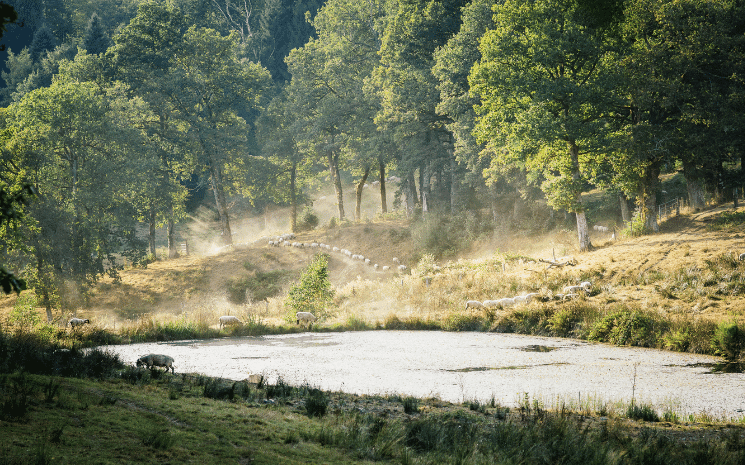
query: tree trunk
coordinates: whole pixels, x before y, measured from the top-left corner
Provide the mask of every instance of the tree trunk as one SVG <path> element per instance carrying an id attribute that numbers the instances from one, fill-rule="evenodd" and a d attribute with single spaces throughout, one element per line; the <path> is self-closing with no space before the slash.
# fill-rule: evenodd
<path id="1" fill-rule="evenodd" d="M 448 150 L 450 161 L 450 212 L 453 213 L 457 212 L 459 210 L 458 206 L 458 202 L 459 188 L 457 174 L 457 163 L 452 149 Z"/>
<path id="2" fill-rule="evenodd" d="M 619 201 L 620 203 L 622 222 L 627 223 L 631 221 L 631 213 L 629 208 L 628 199 L 624 193 L 619 193 Z"/>
<path id="3" fill-rule="evenodd" d="M 345 217 L 342 186 L 339 173 L 338 165 L 339 155 L 332 150 L 327 150 L 327 158 L 330 174 L 335 190 L 339 215 L 339 220 L 343 221 Z"/>
<path id="4" fill-rule="evenodd" d="M 579 248 L 581 252 L 589 251 L 592 246 L 590 240 L 586 217 L 582 203 L 581 191 L 574 192 L 576 200 L 575 202 L 577 230 L 579 243 Z M 574 141 L 570 141 L 569 148 L 572 166 L 572 179 L 576 185 L 580 185 L 581 177 L 579 166 L 579 149 Z"/>
<path id="5" fill-rule="evenodd" d="M 178 250 L 177 245 L 175 241 L 175 226 L 172 212 L 167 223 L 167 233 L 168 251 L 168 255 L 169 259 L 177 258 L 178 254 Z"/>
<path id="6" fill-rule="evenodd" d="M 654 162 L 646 168 L 642 181 L 641 192 L 640 198 L 642 203 L 643 213 L 645 220 L 645 227 L 649 230 L 655 232 L 659 232 L 659 225 L 657 221 L 657 205 L 656 192 L 659 182 L 660 166 L 660 162 Z"/>
<path id="7" fill-rule="evenodd" d="M 383 214 L 387 213 L 387 196 L 386 192 L 385 169 L 385 164 L 382 157 L 379 157 L 378 161 L 379 163 L 380 184 L 381 206 L 381 210 Z"/>
<path id="8" fill-rule="evenodd" d="M 152 201 L 150 204 L 148 223 L 149 223 L 149 248 L 150 254 L 154 259 L 156 256 L 156 248 L 155 244 L 156 228 L 156 216 L 155 207 Z"/>
<path id="9" fill-rule="evenodd" d="M 413 215 L 416 202 L 417 195 L 414 174 L 411 170 L 406 175 L 404 192 L 406 205 L 406 210 L 407 218 L 411 218 Z"/>
<path id="10" fill-rule="evenodd" d="M 577 228 L 580 251 L 586 251 L 590 250 L 592 246 L 590 241 L 588 228 L 586 216 L 584 211 L 576 212 L 576 216 Z"/>
<path id="11" fill-rule="evenodd" d="M 369 175 L 371 169 L 372 168 L 368 166 L 365 170 L 364 174 L 359 182 L 356 187 L 356 200 L 355 217 L 358 222 L 361 221 L 361 206 L 363 189 Z"/>
<path id="12" fill-rule="evenodd" d="M 425 164 L 424 166 L 420 168 L 420 189 L 421 197 L 422 213 L 427 213 L 430 194 L 430 173 L 429 164 Z"/>
<path id="13" fill-rule="evenodd" d="M 683 172 L 686 183 L 687 191 L 688 195 L 689 207 L 695 211 L 700 210 L 704 207 L 704 191 L 701 183 L 696 174 L 696 170 L 694 165 L 684 159 L 683 164 Z"/>
<path id="14" fill-rule="evenodd" d="M 222 228 L 222 243 L 225 245 L 232 245 L 232 235 L 223 186 L 222 181 L 222 175 L 220 167 L 216 166 L 218 164 L 212 159 L 210 165 L 211 183 Z"/>
<path id="15" fill-rule="evenodd" d="M 290 179 L 291 213 L 290 221 L 291 223 L 291 232 L 297 232 L 297 201 L 296 184 L 297 168 L 297 164 L 294 160 L 290 172 Z"/>

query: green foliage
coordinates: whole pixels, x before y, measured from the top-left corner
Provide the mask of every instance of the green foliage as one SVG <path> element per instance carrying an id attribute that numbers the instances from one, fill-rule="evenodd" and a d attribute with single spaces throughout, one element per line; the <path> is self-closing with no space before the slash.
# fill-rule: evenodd
<path id="1" fill-rule="evenodd" d="M 8 323 L 13 326 L 22 331 L 33 331 L 41 322 L 41 318 L 36 308 L 37 306 L 37 299 L 34 294 L 24 293 L 18 297 L 8 318 Z"/>
<path id="2" fill-rule="evenodd" d="M 254 302 L 262 301 L 279 294 L 282 290 L 282 283 L 284 278 L 290 274 L 285 270 L 274 270 L 265 272 L 257 270 L 253 275 L 241 278 L 233 278 L 227 282 L 228 299 L 233 303 L 238 304 L 244 304 L 249 299 Z"/>
<path id="3" fill-rule="evenodd" d="M 662 324 L 656 317 L 651 314 L 637 310 L 619 309 L 603 316 L 592 324 L 588 336 L 589 340 L 611 343 L 617 345 L 631 345 L 647 347 L 653 347 L 656 340 L 662 329 Z"/>
<path id="4" fill-rule="evenodd" d="M 416 397 L 409 397 L 402 399 L 402 404 L 404 413 L 409 414 L 419 413 L 419 401 Z"/>
<path id="5" fill-rule="evenodd" d="M 646 404 L 641 405 L 641 406 L 633 402 L 627 407 L 626 416 L 631 419 L 636 420 L 640 420 L 650 422 L 656 422 L 660 421 L 659 415 L 655 409 L 650 405 Z"/>
<path id="6" fill-rule="evenodd" d="M 719 214 L 711 221 L 707 223 L 707 230 L 712 231 L 718 231 L 735 229 L 745 225 L 745 212 L 734 212 L 726 211 Z"/>
<path id="7" fill-rule="evenodd" d="M 162 426 L 153 425 L 142 433 L 142 443 L 147 447 L 151 447 L 155 449 L 164 451 L 172 448 L 176 441 L 176 437 L 172 434 L 168 428 L 160 427 Z"/>
<path id="8" fill-rule="evenodd" d="M 299 221 L 297 226 L 299 231 L 312 230 L 317 227 L 319 223 L 319 219 L 317 214 L 312 206 L 307 205 L 309 206 L 305 206 L 300 216 Z"/>
<path id="9" fill-rule="evenodd" d="M 321 253 L 314 256 L 309 264 L 300 276 L 300 281 L 291 287 L 284 305 L 288 310 L 288 321 L 295 321 L 295 312 L 310 312 L 320 319 L 326 316 L 326 309 L 333 302 L 334 291 L 328 276 L 328 255 Z"/>
<path id="10" fill-rule="evenodd" d="M 305 398 L 305 404 L 306 412 L 309 417 L 321 417 L 325 416 L 328 408 L 329 400 L 328 396 L 321 389 L 310 389 Z"/>
<path id="11" fill-rule="evenodd" d="M 737 323 L 731 321 L 729 322 L 725 321 L 720 323 L 717 327 L 711 339 L 711 347 L 715 354 L 723 356 L 727 362 L 739 362 L 745 342 L 745 332 L 739 329 Z"/>

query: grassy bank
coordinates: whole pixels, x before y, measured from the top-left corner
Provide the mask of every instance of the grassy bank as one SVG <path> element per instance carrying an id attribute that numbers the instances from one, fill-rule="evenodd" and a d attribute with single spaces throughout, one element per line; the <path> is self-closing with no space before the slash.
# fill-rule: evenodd
<path id="1" fill-rule="evenodd" d="M 95 351 L 86 353 L 62 350 L 36 339 L 3 336 L 0 363 L 0 463 L 315 463 L 492 464 L 527 463 L 604 464 L 733 464 L 745 461 L 745 427 L 740 423 L 706 423 L 709 418 L 680 418 L 668 411 L 660 418 L 649 406 L 559 402 L 550 406 L 526 397 L 517 408 L 506 408 L 494 402 L 451 404 L 433 398 L 418 399 L 395 396 L 362 396 L 323 391 L 310 386 L 290 386 L 277 379 L 276 384 L 239 382 L 123 366 L 115 356 Z"/>

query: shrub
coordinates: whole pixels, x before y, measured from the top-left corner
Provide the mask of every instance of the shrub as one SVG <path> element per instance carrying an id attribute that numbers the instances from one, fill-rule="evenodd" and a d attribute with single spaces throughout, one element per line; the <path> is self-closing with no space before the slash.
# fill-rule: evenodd
<path id="1" fill-rule="evenodd" d="M 326 414 L 329 400 L 325 393 L 318 389 L 311 389 L 305 398 L 305 406 L 308 417 L 322 417 Z"/>
<path id="2" fill-rule="evenodd" d="M 325 315 L 327 306 L 333 301 L 334 292 L 328 274 L 328 255 L 321 253 L 315 255 L 308 266 L 303 272 L 300 278 L 300 282 L 292 286 L 289 292 L 285 305 L 288 310 L 287 320 L 291 321 L 295 320 L 295 313 L 300 311 L 307 312 L 312 312 L 316 317 L 321 318 Z"/>
<path id="3" fill-rule="evenodd" d="M 633 345 L 647 347 L 653 346 L 656 340 L 656 330 L 657 322 L 653 316 L 637 311 L 631 311 L 626 309 L 622 309 L 606 315 L 595 322 L 592 327 L 588 336 L 588 340 L 593 340 L 601 342 L 608 342 L 617 345 Z"/>
<path id="4" fill-rule="evenodd" d="M 312 206 L 308 205 L 309 206 L 305 206 L 300 216 L 297 226 L 299 230 L 311 230 L 317 227 L 319 223 L 319 219 L 317 213 L 313 210 Z"/>
<path id="5" fill-rule="evenodd" d="M 653 422 L 658 422 L 660 419 L 658 413 L 649 405 L 645 404 L 640 406 L 632 402 L 627 409 L 626 414 L 628 418 L 635 420 L 639 420 Z"/>
<path id="6" fill-rule="evenodd" d="M 418 399 L 411 397 L 405 397 L 402 401 L 404 412 L 408 414 L 418 413 L 419 411 Z"/>
<path id="7" fill-rule="evenodd" d="M 716 355 L 720 355 L 724 357 L 727 362 L 737 362 L 742 351 L 745 334 L 739 328 L 735 322 L 721 322 L 716 328 L 711 341 L 711 347 Z"/>

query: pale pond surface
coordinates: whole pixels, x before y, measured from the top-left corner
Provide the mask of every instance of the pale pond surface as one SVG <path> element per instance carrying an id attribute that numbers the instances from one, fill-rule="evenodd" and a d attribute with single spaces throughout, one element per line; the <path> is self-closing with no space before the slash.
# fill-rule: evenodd
<path id="1" fill-rule="evenodd" d="M 712 365 L 720 360 L 712 357 L 636 348 L 623 348 L 574 340 L 493 333 L 420 331 L 368 331 L 362 332 L 317 333 L 142 344 L 104 347 L 119 354 L 124 363 L 134 363 L 138 357 L 150 353 L 163 353 L 175 358 L 176 373 L 196 373 L 242 381 L 252 374 L 263 374 L 271 383 L 280 378 L 292 385 L 308 384 L 322 389 L 360 394 L 395 394 L 420 397 L 436 397 L 453 402 L 477 400 L 485 404 L 493 398 L 502 406 L 517 406 L 527 393 L 531 401 L 537 399 L 549 408 L 557 404 L 557 399 L 572 405 L 592 406 L 600 402 L 628 402 L 632 399 L 655 406 L 660 412 L 669 407 L 681 415 L 705 413 L 720 418 L 739 418 L 745 416 L 745 374 L 711 373 Z"/>

